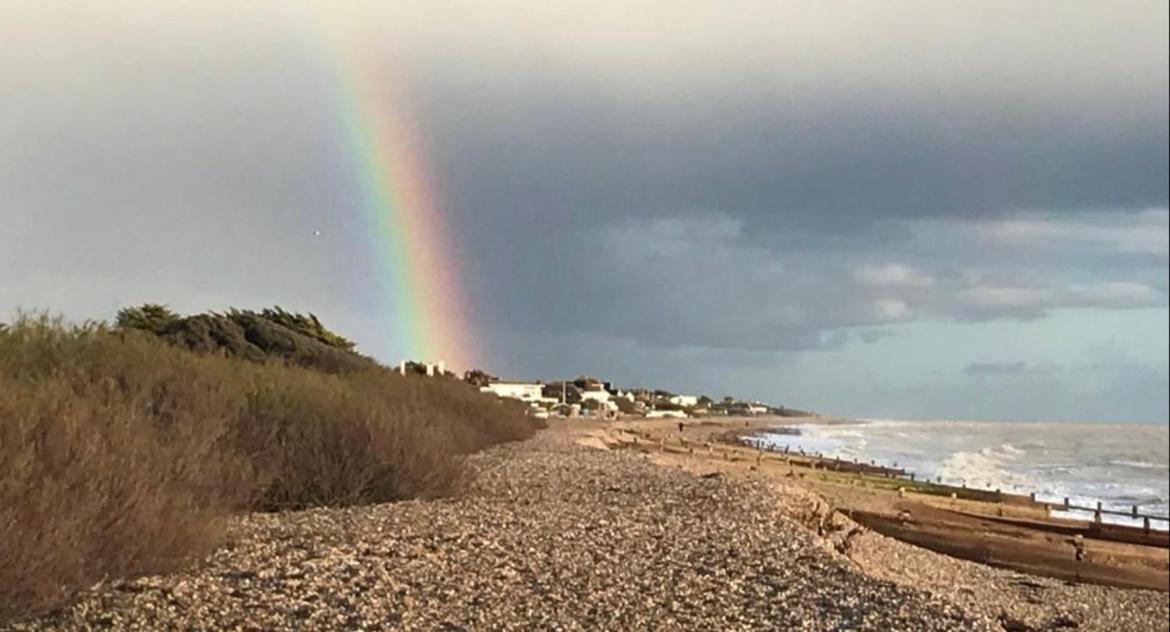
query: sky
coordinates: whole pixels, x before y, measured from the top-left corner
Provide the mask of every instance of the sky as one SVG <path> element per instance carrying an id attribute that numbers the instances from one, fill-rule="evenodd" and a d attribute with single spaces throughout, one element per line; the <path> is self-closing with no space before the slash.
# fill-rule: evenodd
<path id="1" fill-rule="evenodd" d="M 832 414 L 897 418 L 1141 421 L 1168 422 L 1168 19 L 1166 2 L 604 2 L 344 2 L 116 2 L 0 2 L 0 259 L 0 321 L 22 309 L 56 311 L 71 319 L 111 318 L 120 306 L 160 301 L 183 313 L 274 304 L 313 313 L 378 359 L 395 364 L 402 354 L 381 290 L 351 149 L 344 137 L 346 59 L 358 56 L 406 114 L 438 203 L 481 367 L 506 377 L 550 379 L 586 373 L 624 384 L 750 398 Z"/>

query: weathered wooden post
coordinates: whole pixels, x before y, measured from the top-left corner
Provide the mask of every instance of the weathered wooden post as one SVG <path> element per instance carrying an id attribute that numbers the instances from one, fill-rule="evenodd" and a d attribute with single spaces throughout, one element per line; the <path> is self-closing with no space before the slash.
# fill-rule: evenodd
<path id="1" fill-rule="evenodd" d="M 1031 502 L 1035 503 L 1036 501 L 1036 494 L 1035 492 L 1031 492 L 1030 494 L 1030 498 Z"/>
<path id="2" fill-rule="evenodd" d="M 1150 533 L 1151 527 L 1151 521 L 1149 517 L 1143 517 L 1143 527 L 1144 533 L 1147 537 Z"/>
<path id="3" fill-rule="evenodd" d="M 1139 518 L 1139 510 L 1137 505 L 1135 503 L 1132 508 L 1132 515 L 1135 520 L 1138 516 Z"/>
<path id="4" fill-rule="evenodd" d="M 1063 505 L 1065 510 L 1067 511 L 1070 507 L 1070 501 L 1069 497 L 1065 497 L 1063 500 Z"/>

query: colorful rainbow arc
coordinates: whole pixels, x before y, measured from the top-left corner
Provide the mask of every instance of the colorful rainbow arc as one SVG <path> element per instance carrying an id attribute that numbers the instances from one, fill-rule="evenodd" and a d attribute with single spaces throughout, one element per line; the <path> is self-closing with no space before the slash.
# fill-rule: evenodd
<path id="1" fill-rule="evenodd" d="M 374 272 L 382 317 L 394 323 L 399 350 L 409 359 L 427 362 L 445 361 L 449 367 L 471 368 L 478 358 L 467 331 L 464 293 L 441 209 L 431 188 L 423 150 L 402 99 L 401 85 L 390 80 L 389 69 L 375 66 L 369 58 L 349 53 L 336 43 L 332 48 L 338 69 L 342 121 L 347 135 L 347 145 L 355 163 L 375 251 Z"/>

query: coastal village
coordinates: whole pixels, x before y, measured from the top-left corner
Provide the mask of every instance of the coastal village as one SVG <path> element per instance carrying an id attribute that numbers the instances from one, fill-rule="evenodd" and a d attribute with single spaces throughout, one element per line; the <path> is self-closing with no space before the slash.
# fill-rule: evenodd
<path id="1" fill-rule="evenodd" d="M 610 381 L 588 376 L 579 376 L 573 380 L 530 381 L 502 379 L 479 369 L 465 371 L 461 379 L 482 392 L 493 394 L 500 398 L 516 400 L 529 405 L 529 415 L 541 418 L 553 417 L 617 419 L 631 417 L 647 419 L 769 415 L 778 416 L 806 416 L 810 413 L 754 400 L 743 400 L 728 396 L 717 399 L 701 394 L 684 394 L 661 389 L 635 387 L 623 388 Z M 460 379 L 455 373 L 447 370 L 444 363 L 429 364 L 403 360 L 395 369 L 397 373 Z"/>

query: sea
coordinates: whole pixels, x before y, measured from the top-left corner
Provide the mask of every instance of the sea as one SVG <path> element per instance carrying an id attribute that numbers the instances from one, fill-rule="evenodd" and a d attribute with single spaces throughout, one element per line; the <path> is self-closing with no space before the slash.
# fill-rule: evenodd
<path id="1" fill-rule="evenodd" d="M 758 441 L 797 451 L 904 468 L 919 478 L 943 483 L 1025 494 L 1035 493 L 1040 502 L 1051 502 L 1057 510 L 1067 496 L 1073 506 L 1095 507 L 1099 500 L 1105 509 L 1130 512 L 1135 504 L 1141 514 L 1167 516 L 1170 511 L 1170 426 L 1162 424 L 954 421 L 912 421 L 881 419 L 858 419 L 795 426 L 797 434 L 764 433 Z M 1114 523 L 1141 525 L 1130 517 L 1105 514 L 1102 520 Z M 1083 513 L 1055 511 L 1054 515 L 1085 519 L 1092 516 Z M 1153 520 L 1150 527 L 1166 530 L 1169 525 L 1166 521 Z"/>

